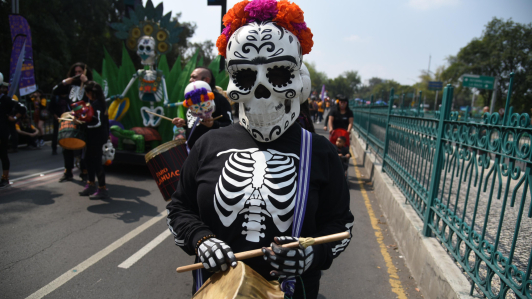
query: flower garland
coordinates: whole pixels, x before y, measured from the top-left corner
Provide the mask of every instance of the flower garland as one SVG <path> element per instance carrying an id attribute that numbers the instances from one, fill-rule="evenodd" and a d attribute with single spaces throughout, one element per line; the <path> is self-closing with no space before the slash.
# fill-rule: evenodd
<path id="1" fill-rule="evenodd" d="M 251 1 L 245 0 L 234 5 L 226 14 L 223 18 L 223 23 L 226 27 L 218 38 L 216 44 L 220 55 L 226 57 L 226 49 L 228 41 L 232 34 L 239 28 L 246 24 L 253 22 L 258 22 L 271 20 L 289 31 L 297 37 L 301 45 L 303 54 L 309 54 L 313 45 L 313 35 L 310 29 L 306 25 L 304 19 L 303 12 L 297 4 L 291 3 L 287 0 L 281 0 L 278 2 L 275 0 L 255 0 Z"/>
<path id="2" fill-rule="evenodd" d="M 183 107 L 188 108 L 193 105 L 208 101 L 209 100 L 214 100 L 214 96 L 213 92 L 210 91 L 205 88 L 198 88 L 200 89 L 195 89 L 185 94 L 185 100 L 183 103 Z"/>

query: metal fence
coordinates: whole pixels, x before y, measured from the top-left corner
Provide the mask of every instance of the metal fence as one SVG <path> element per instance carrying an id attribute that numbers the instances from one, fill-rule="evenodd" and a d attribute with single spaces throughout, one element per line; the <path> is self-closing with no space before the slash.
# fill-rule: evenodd
<path id="1" fill-rule="evenodd" d="M 532 146 L 531 142 L 532 132 L 530 115 L 514 113 L 510 106 L 513 78 L 512 73 L 504 115 L 485 113 L 479 122 L 451 110 L 453 87 L 449 85 L 444 90 L 441 110 L 429 115 L 418 110 L 393 109 L 393 100 L 385 106 L 371 104 L 366 106 L 350 105 L 354 115 L 354 128 L 366 142 L 367 149 L 371 147 L 382 160 L 384 170 L 394 181 L 424 223 L 423 235 L 436 237 L 461 268 L 471 282 L 471 295 L 479 293 L 489 298 L 532 298 L 532 281 L 530 277 L 532 266 Z M 390 99 L 394 99 L 393 88 L 390 93 Z"/>

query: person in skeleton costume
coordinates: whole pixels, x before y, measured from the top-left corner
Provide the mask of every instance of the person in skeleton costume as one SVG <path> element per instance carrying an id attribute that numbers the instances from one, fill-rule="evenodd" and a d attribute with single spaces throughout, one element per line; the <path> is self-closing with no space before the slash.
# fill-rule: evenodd
<path id="1" fill-rule="evenodd" d="M 288 249 L 277 246 L 294 241 L 298 237 L 317 237 L 351 230 L 354 218 L 349 209 L 350 203 L 348 186 L 343 176 L 343 168 L 333 145 L 325 138 L 302 129 L 296 120 L 300 113 L 300 104 L 306 100 L 310 92 L 310 76 L 302 60 L 303 55 L 309 53 L 312 46 L 312 34 L 305 24 L 302 11 L 297 5 L 284 0 L 256 0 L 239 2 L 223 17 L 225 28 L 217 43 L 220 54 L 226 56 L 226 67 L 231 77 L 227 92 L 231 99 L 239 104 L 239 122 L 205 134 L 196 142 L 181 170 L 181 178 L 168 206 L 168 224 L 177 245 L 204 265 L 205 269 L 193 272 L 195 292 L 213 272 L 224 271 L 235 264 L 234 253 L 272 246 L 273 251 L 265 249 L 263 257 L 246 260 L 246 264 L 268 280 L 279 278 L 286 294 L 293 298 L 317 298 L 321 271 L 329 268 L 333 260 L 348 247 L 350 239 L 302 248 Z"/>
<path id="2" fill-rule="evenodd" d="M 73 110 L 70 105 L 80 101 L 89 102 L 84 89 L 80 86 L 88 81 L 92 81 L 92 72 L 85 63 L 79 62 L 71 66 L 66 79 L 62 80 L 62 82 L 54 87 L 50 110 L 54 111 L 54 116 L 56 124 L 54 122 L 54 138 L 57 138 L 57 132 L 59 127 L 57 119 L 60 118 L 62 113 Z M 62 152 L 64 158 L 65 174 L 60 178 L 59 182 L 69 181 L 73 179 L 72 170 L 74 166 L 74 161 L 75 155 L 80 151 L 68 150 L 63 148 Z M 81 175 L 82 180 L 86 180 L 88 176 L 84 161 L 81 159 Z"/>
<path id="3" fill-rule="evenodd" d="M 144 127 L 158 127 L 162 119 L 147 112 L 164 115 L 163 107 L 154 105 L 162 101 L 164 106 L 169 107 L 178 105 L 174 103 L 170 105 L 167 91 L 165 78 L 162 71 L 156 69 L 157 61 L 159 56 L 171 52 L 172 44 L 178 42 L 178 36 L 184 28 L 177 26 L 177 21 L 170 21 L 171 15 L 171 11 L 163 16 L 163 3 L 154 8 L 152 1 L 148 0 L 145 8 L 141 5 L 137 5 L 134 10 L 130 10 L 129 18 L 123 17 L 122 23 L 114 23 L 110 26 L 116 30 L 115 36 L 121 39 L 125 39 L 127 48 L 136 52 L 145 68 L 136 72 L 125 89 L 122 94 L 109 97 L 106 101 L 124 98 L 137 79 L 138 79 L 138 92 L 140 100 L 149 103 L 150 107 L 142 107 L 140 112 L 142 116 Z"/>
<path id="4" fill-rule="evenodd" d="M 186 115 L 186 119 L 178 118 L 174 118 L 172 122 L 178 127 L 186 127 L 187 144 L 188 148 L 192 148 L 199 137 L 211 130 L 226 126 L 231 125 L 233 121 L 230 104 L 225 97 L 216 91 L 215 78 L 211 71 L 206 68 L 196 68 L 191 74 L 190 82 L 185 89 L 185 100 L 182 105 L 188 109 Z M 203 88 L 214 98 L 209 101 L 200 101 L 199 98 L 195 100 L 191 98 L 195 90 Z"/>

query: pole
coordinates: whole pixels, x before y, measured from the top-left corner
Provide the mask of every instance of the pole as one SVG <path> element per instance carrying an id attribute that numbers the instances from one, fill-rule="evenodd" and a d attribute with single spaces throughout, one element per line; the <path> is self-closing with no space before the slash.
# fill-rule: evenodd
<path id="1" fill-rule="evenodd" d="M 430 79 L 430 69 L 431 59 L 431 55 L 429 55 L 429 62 L 427 75 L 429 76 Z"/>
<path id="2" fill-rule="evenodd" d="M 439 90 L 436 91 L 435 102 L 434 111 L 437 111 L 437 103 Z"/>
<path id="3" fill-rule="evenodd" d="M 495 77 L 495 79 L 493 87 L 492 98 L 490 108 L 490 114 L 492 114 L 494 110 L 494 108 L 496 101 L 497 88 L 498 82 L 498 77 Z"/>

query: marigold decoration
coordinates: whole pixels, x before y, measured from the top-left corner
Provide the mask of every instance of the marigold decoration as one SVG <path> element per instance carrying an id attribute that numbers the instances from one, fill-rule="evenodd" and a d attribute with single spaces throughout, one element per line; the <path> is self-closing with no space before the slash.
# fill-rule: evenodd
<path id="1" fill-rule="evenodd" d="M 214 96 L 213 92 L 208 91 L 206 88 L 199 88 L 191 91 L 185 94 L 185 100 L 183 103 L 183 107 L 188 108 L 193 105 L 208 101 L 209 100 L 214 100 Z"/>
<path id="2" fill-rule="evenodd" d="M 220 55 L 226 57 L 226 50 L 228 41 L 231 36 L 237 29 L 250 22 L 258 22 L 270 20 L 276 23 L 289 31 L 297 37 L 301 45 L 303 54 L 310 54 L 313 44 L 313 35 L 311 31 L 307 26 L 304 20 L 303 12 L 299 6 L 286 0 L 282 0 L 278 2 L 274 0 L 255 0 L 251 1 L 245 0 L 234 5 L 226 14 L 223 18 L 223 23 L 226 27 L 218 38 L 216 44 Z"/>

